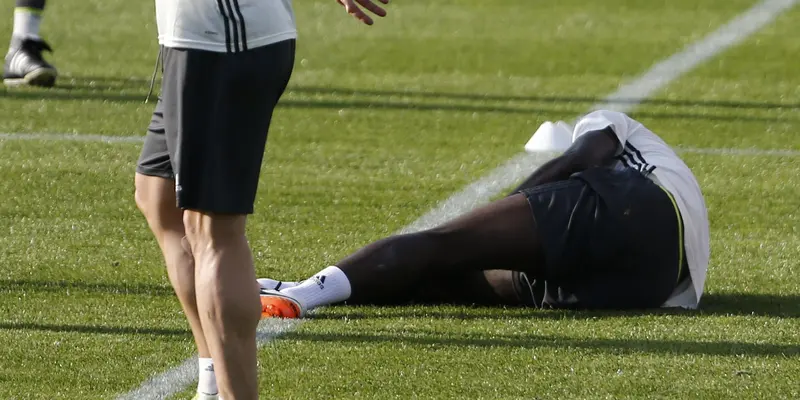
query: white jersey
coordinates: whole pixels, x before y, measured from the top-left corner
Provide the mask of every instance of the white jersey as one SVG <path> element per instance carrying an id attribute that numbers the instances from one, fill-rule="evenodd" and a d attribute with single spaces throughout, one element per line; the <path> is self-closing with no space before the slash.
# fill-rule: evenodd
<path id="1" fill-rule="evenodd" d="M 610 127 L 615 132 L 620 144 L 613 167 L 619 169 L 630 168 L 637 169 L 667 190 L 673 195 L 681 213 L 684 225 L 684 246 L 691 278 L 678 286 L 664 305 L 666 307 L 677 307 L 696 308 L 702 296 L 710 254 L 709 235 L 709 225 L 706 205 L 698 183 L 690 169 L 664 141 L 640 123 L 619 112 L 601 110 L 593 112 L 579 120 L 573 131 L 573 141 L 585 133 Z"/>
<path id="2" fill-rule="evenodd" d="M 164 46 L 196 49 L 217 52 L 238 52 L 290 39 L 295 39 L 297 34 L 291 0 L 156 0 L 156 13 L 159 43 Z"/>

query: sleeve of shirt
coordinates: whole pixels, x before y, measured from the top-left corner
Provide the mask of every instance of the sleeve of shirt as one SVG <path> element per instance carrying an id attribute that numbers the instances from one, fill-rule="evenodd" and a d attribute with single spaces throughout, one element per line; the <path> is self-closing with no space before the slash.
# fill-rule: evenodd
<path id="1" fill-rule="evenodd" d="M 578 121 L 573 132 L 573 142 L 579 138 L 580 136 L 592 131 L 602 130 L 610 126 L 618 138 L 619 145 L 615 155 L 617 156 L 621 154 L 628 139 L 630 131 L 629 117 L 623 113 L 613 111 L 599 110 L 588 114 Z"/>

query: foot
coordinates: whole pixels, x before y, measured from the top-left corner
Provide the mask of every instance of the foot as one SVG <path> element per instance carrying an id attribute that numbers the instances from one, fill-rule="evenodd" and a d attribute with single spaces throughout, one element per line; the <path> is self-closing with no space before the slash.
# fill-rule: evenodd
<path id="1" fill-rule="evenodd" d="M 12 38 L 11 46 L 8 53 L 5 58 L 3 81 L 6 86 L 19 86 L 26 85 L 48 87 L 52 87 L 55 83 L 57 75 L 57 69 L 43 59 L 42 55 L 42 51 L 52 51 L 49 45 L 41 39 L 23 38 Z"/>
<path id="2" fill-rule="evenodd" d="M 260 297 L 262 309 L 262 318 L 302 318 L 305 313 L 305 311 L 299 301 L 287 295 L 274 290 L 266 290 L 262 289 L 260 293 Z"/>
<path id="3" fill-rule="evenodd" d="M 218 394 L 214 394 L 212 395 L 198 392 L 195 395 L 192 399 L 193 400 L 219 400 L 219 398 Z"/>

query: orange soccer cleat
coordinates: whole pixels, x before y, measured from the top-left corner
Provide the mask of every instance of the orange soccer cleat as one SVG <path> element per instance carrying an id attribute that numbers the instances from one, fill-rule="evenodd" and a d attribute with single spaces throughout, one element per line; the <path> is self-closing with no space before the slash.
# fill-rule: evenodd
<path id="1" fill-rule="evenodd" d="M 305 312 L 299 301 L 289 296 L 274 290 L 268 290 L 262 289 L 260 293 L 260 298 L 262 309 L 261 318 L 302 318 Z"/>

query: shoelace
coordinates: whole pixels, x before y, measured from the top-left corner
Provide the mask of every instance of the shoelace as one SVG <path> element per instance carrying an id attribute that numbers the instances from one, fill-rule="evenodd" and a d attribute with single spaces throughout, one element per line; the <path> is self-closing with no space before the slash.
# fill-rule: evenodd
<path id="1" fill-rule="evenodd" d="M 157 75 L 158 69 L 160 65 L 162 60 L 163 46 L 159 46 L 159 50 L 155 64 L 151 79 L 147 96 L 144 103 L 148 103 L 153 91 Z"/>

